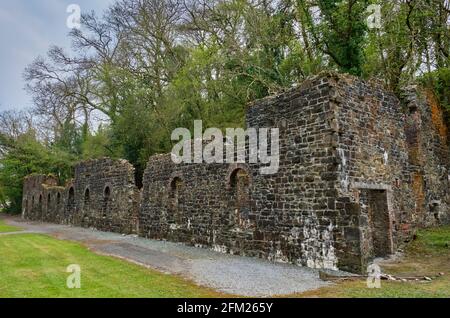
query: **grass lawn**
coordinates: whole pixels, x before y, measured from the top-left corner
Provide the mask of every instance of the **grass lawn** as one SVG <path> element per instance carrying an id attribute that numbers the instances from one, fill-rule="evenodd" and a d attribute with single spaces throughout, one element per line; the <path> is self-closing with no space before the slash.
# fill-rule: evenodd
<path id="1" fill-rule="evenodd" d="M 413 282 L 381 281 L 381 289 L 368 289 L 365 281 L 351 281 L 339 283 L 335 285 L 296 295 L 293 297 L 373 297 L 396 298 L 403 297 L 450 298 L 450 227 L 437 228 L 439 229 L 423 230 L 419 231 L 417 235 L 417 239 L 408 245 L 405 254 L 405 258 L 397 261 L 392 261 L 382 266 L 382 272 L 405 277 L 410 276 L 433 276 L 442 272 L 445 275 L 436 279 L 431 282 Z"/>
<path id="2" fill-rule="evenodd" d="M 223 295 L 203 287 L 198 286 L 177 276 L 168 275 L 111 257 L 97 255 L 79 244 L 71 242 L 58 240 L 45 235 L 27 234 L 13 234 L 0 237 L 0 297 L 62 297 L 66 298 L 81 297 L 132 297 L 150 297 L 154 298 L 177 297 L 219 297 Z M 81 268 L 81 289 L 69 289 L 66 285 L 67 277 L 71 274 L 66 272 L 67 267 L 72 264 L 78 264 Z"/>
<path id="3" fill-rule="evenodd" d="M 78 243 L 58 240 L 45 235 L 29 234 L 12 234 L 0 237 L 0 297 L 154 297 L 220 297 L 227 296 L 206 288 L 198 286 L 178 276 L 168 275 L 111 257 L 97 255 Z M 382 281 L 380 289 L 369 289 L 364 281 L 348 281 L 305 293 L 290 295 L 292 297 L 441 297 L 450 298 L 450 227 L 419 231 L 416 240 L 409 244 L 405 253 L 405 257 L 400 260 L 388 262 L 382 266 L 383 272 L 400 276 L 433 276 L 439 273 L 446 274 L 430 282 L 392 282 Z M 66 285 L 66 279 L 70 274 L 65 271 L 70 264 L 78 264 L 81 268 L 81 289 L 69 289 Z"/>
<path id="4" fill-rule="evenodd" d="M 1 218 L 0 220 L 0 233 L 4 233 L 13 232 L 21 231 L 21 229 L 17 227 L 6 225 L 4 221 Z"/>

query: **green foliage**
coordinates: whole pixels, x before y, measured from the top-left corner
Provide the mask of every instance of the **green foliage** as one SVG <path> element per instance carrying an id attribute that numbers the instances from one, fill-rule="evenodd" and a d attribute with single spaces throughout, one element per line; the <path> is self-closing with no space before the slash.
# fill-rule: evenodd
<path id="1" fill-rule="evenodd" d="M 333 60 L 343 72 L 345 72 L 356 75 L 361 75 L 364 61 L 364 56 L 363 52 L 366 40 L 367 25 L 365 14 L 368 3 L 368 1 L 354 0 L 319 0 L 318 5 L 323 16 L 323 21 L 319 27 L 323 40 L 324 51 L 331 56 Z"/>
<path id="2" fill-rule="evenodd" d="M 11 213 L 21 213 L 23 179 L 26 176 L 34 173 L 43 174 L 53 174 L 58 177 L 61 181 L 65 181 L 72 176 L 72 167 L 75 157 L 72 155 L 57 148 L 48 148 L 38 141 L 36 139 L 32 131 L 19 137 L 17 140 L 13 140 L 3 135 L 0 135 L 0 148 L 7 149 L 6 153 L 2 156 L 0 163 L 0 187 L 2 195 L 2 204 L 4 211 Z"/>
<path id="3" fill-rule="evenodd" d="M 120 157 L 120 153 L 112 149 L 111 140 L 111 131 L 109 127 L 105 127 L 101 125 L 96 132 L 92 134 L 90 132 L 86 137 L 86 139 L 81 146 L 82 150 L 82 159 L 97 159 L 107 157 L 115 158 Z"/>
<path id="4" fill-rule="evenodd" d="M 87 128 L 83 126 L 80 130 L 79 130 L 73 122 L 66 122 L 57 130 L 57 135 L 53 144 L 54 147 L 67 152 L 74 155 L 78 155 L 81 154 L 82 150 L 81 148 L 87 133 Z"/>
<path id="5" fill-rule="evenodd" d="M 441 0 L 382 1 L 374 0 L 281 0 L 277 1 L 231 0 L 212 0 L 202 5 L 197 1 L 176 1 L 130 0 L 116 2 L 103 16 L 90 14 L 83 17 L 84 29 L 70 33 L 74 45 L 70 55 L 65 55 L 62 49 L 51 48 L 46 61 L 39 59 L 26 70 L 28 85 L 36 105 L 34 112 L 46 125 L 42 128 L 45 142 L 34 141 L 31 164 L 24 158 L 14 161 L 20 171 L 17 178 L 13 178 L 12 163 L 18 154 L 14 147 L 8 148 L 0 162 L 7 168 L 0 167 L 11 180 L 13 187 L 19 187 L 17 181 L 28 171 L 54 172 L 57 158 L 89 159 L 107 156 L 127 159 L 136 167 L 138 183 L 150 155 L 171 151 L 170 135 L 175 127 L 192 128 L 194 120 L 201 119 L 205 127 L 244 127 L 246 105 L 251 101 L 286 90 L 310 76 L 324 70 L 336 70 L 368 78 L 378 78 L 396 93 L 402 85 L 415 83 L 418 78 L 434 89 L 442 105 L 449 108 L 449 73 L 450 35 L 448 6 Z M 381 4 L 381 24 L 379 29 L 369 30 L 367 24 L 369 4 Z M 10 180 L 5 179 L 0 189 L 0 200 L 5 203 L 18 196 L 6 186 Z M 108 123 L 96 130 L 89 126 L 96 121 L 91 114 L 100 114 Z M 40 155 L 44 162 L 37 162 Z"/>

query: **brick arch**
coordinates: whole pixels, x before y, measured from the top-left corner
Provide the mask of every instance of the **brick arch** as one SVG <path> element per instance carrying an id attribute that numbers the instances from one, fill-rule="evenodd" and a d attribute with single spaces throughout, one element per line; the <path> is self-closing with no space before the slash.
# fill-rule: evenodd
<path id="1" fill-rule="evenodd" d="M 168 190 L 169 195 L 168 196 L 167 222 L 171 223 L 175 223 L 180 224 L 182 221 L 182 212 L 180 208 L 180 200 L 182 203 L 183 197 L 183 192 L 182 190 L 185 182 L 180 176 L 176 175 L 170 179 Z"/>
<path id="2" fill-rule="evenodd" d="M 86 205 L 89 204 L 91 200 L 90 187 L 86 187 L 84 191 L 83 201 L 85 206 Z"/>
<path id="3" fill-rule="evenodd" d="M 61 194 L 59 190 L 56 194 L 55 203 L 54 202 L 56 213 L 55 215 L 57 222 L 61 222 Z"/>
<path id="4" fill-rule="evenodd" d="M 66 215 L 66 219 L 69 224 L 74 221 L 74 216 L 76 204 L 75 199 L 75 189 L 73 185 L 70 185 L 67 191 L 67 195 L 66 208 L 65 210 L 67 214 Z"/>
<path id="5" fill-rule="evenodd" d="M 249 183 L 252 184 L 253 180 L 252 176 L 249 172 L 249 169 L 247 165 L 245 164 L 231 164 L 229 168 L 227 173 L 226 186 L 227 190 L 231 190 L 232 188 L 232 181 L 233 175 L 237 172 L 235 171 L 241 170 L 245 171 L 247 174 L 249 179 Z"/>
<path id="6" fill-rule="evenodd" d="M 38 208 L 37 212 L 38 216 L 38 220 L 41 220 L 43 217 L 43 195 L 41 192 L 39 195 L 38 204 Z"/>
<path id="7" fill-rule="evenodd" d="M 52 200 L 51 194 L 50 191 L 47 195 L 46 206 L 46 214 L 45 218 L 48 220 L 50 220 L 50 216 Z"/>
<path id="8" fill-rule="evenodd" d="M 89 227 L 90 225 L 90 212 L 89 210 L 91 198 L 90 190 L 89 186 L 87 187 L 86 187 L 83 193 L 83 198 L 81 224 L 84 227 Z"/>
<path id="9" fill-rule="evenodd" d="M 242 166 L 238 166 L 233 169 L 228 178 L 228 190 L 230 194 L 230 200 L 229 205 L 232 210 L 232 214 L 228 218 L 232 226 L 244 228 L 250 227 L 249 217 L 251 208 L 251 195 L 250 191 L 251 185 L 251 177 L 247 169 Z"/>
<path id="10" fill-rule="evenodd" d="M 71 186 L 68 191 L 68 202 L 67 200 L 68 205 L 69 205 L 75 204 L 75 191 L 74 186 Z"/>
<path id="11" fill-rule="evenodd" d="M 28 197 L 24 197 L 24 199 L 22 203 L 23 207 L 22 205 L 22 216 L 28 216 L 29 212 L 29 197 L 27 196 Z"/>
<path id="12" fill-rule="evenodd" d="M 102 216 L 103 218 L 107 218 L 111 208 L 110 206 L 111 204 L 111 199 L 113 191 L 113 189 L 112 185 L 108 183 L 104 186 L 102 194 Z"/>
<path id="13" fill-rule="evenodd" d="M 179 172 L 175 172 L 171 174 L 168 180 L 167 186 L 169 190 L 171 185 L 171 184 L 173 180 L 179 178 L 177 179 L 185 180 L 185 178 L 183 174 Z"/>
<path id="14" fill-rule="evenodd" d="M 113 189 L 114 189 L 112 185 L 109 183 L 108 183 L 104 185 L 103 189 L 102 196 L 109 195 L 111 197 L 113 193 Z M 108 192 L 110 193 L 107 193 Z"/>
<path id="15" fill-rule="evenodd" d="M 174 195 L 174 191 L 177 191 L 179 189 L 178 186 L 179 184 L 183 184 L 184 182 L 182 178 L 177 176 L 173 178 L 172 178 L 169 185 L 169 197 L 172 197 Z"/>
<path id="16" fill-rule="evenodd" d="M 36 215 L 35 216 L 36 212 L 36 200 L 34 195 L 32 195 L 31 198 L 30 210 L 29 213 L 32 220 L 35 219 Z"/>

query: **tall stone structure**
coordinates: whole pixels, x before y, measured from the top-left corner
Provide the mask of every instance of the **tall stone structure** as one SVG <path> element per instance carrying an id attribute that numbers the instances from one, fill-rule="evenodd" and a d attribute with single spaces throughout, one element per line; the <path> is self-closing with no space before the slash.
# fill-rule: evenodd
<path id="1" fill-rule="evenodd" d="M 277 174 L 265 175 L 260 173 L 261 164 L 174 164 L 169 154 L 150 157 L 144 176 L 141 199 L 133 181 L 133 169 L 127 162 L 106 159 L 77 165 L 74 182 L 61 189 L 53 178 L 38 176 L 26 178 L 24 186 L 24 216 L 30 219 L 72 224 L 125 233 L 137 232 L 144 237 L 182 242 L 226 253 L 267 258 L 274 261 L 288 262 L 315 268 L 342 269 L 361 273 L 374 257 L 387 256 L 412 237 L 416 229 L 450 222 L 449 156 L 448 133 L 441 110 L 432 94 L 414 87 L 405 88 L 401 102 L 394 94 L 383 89 L 381 85 L 369 83 L 350 76 L 331 73 L 323 73 L 280 95 L 257 101 L 247 108 L 247 126 L 254 128 L 280 128 L 280 165 Z M 54 197 L 61 193 L 61 204 L 48 204 L 43 201 L 46 196 Z M 106 198 L 115 202 L 108 205 L 114 212 L 104 215 Z"/>

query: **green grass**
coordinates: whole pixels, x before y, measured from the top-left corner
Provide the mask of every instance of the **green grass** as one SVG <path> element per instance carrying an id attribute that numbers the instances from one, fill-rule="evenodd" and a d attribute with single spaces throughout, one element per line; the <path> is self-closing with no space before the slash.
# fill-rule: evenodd
<path id="1" fill-rule="evenodd" d="M 6 225 L 4 221 L 1 218 L 0 221 L 0 233 L 5 233 L 21 231 L 21 229 L 17 227 Z"/>
<path id="2" fill-rule="evenodd" d="M 440 273 L 444 273 L 446 275 L 437 278 L 430 282 L 415 282 L 381 281 L 381 289 L 368 289 L 365 281 L 351 281 L 339 283 L 335 285 L 317 290 L 296 295 L 293 297 L 341 297 L 350 298 L 354 297 L 367 298 L 400 298 L 404 297 L 419 298 L 450 298 L 450 227 L 442 227 L 442 228 L 423 230 L 418 231 L 417 238 L 407 246 L 404 259 L 396 261 L 391 261 L 382 266 L 382 271 L 386 273 L 405 277 L 409 276 L 413 277 L 418 276 L 434 276 Z"/>
<path id="3" fill-rule="evenodd" d="M 450 226 L 446 227 L 443 227 L 430 230 L 422 230 L 418 231 L 417 236 L 418 240 L 415 242 L 418 248 L 427 249 L 433 252 L 441 253 L 443 251 L 447 251 L 450 247 Z"/>
<path id="4" fill-rule="evenodd" d="M 89 298 L 120 297 L 134 298 L 139 297 L 164 298 L 171 297 L 221 297 L 222 295 L 206 288 L 200 287 L 178 276 L 168 275 L 139 266 L 116 258 L 98 255 L 79 244 L 71 242 L 58 240 L 45 235 L 27 234 L 13 234 L 0 237 L 0 298 L 33 297 L 57 297 L 70 298 L 85 297 Z M 78 264 L 81 268 L 81 289 L 69 289 L 66 285 L 67 277 L 71 274 L 66 272 L 67 267 L 72 264 Z"/>
<path id="5" fill-rule="evenodd" d="M 198 286 L 178 276 L 168 275 L 111 257 L 98 255 L 77 243 L 58 240 L 45 235 L 29 234 L 12 234 L 0 237 L 0 297 L 144 297 L 221 297 L 226 296 L 212 290 Z M 429 282 L 390 282 L 382 281 L 382 289 L 369 289 L 364 281 L 349 281 L 301 294 L 291 295 L 293 297 L 381 297 L 385 298 L 398 297 L 437 297 L 450 298 L 450 226 L 437 229 L 422 230 L 417 233 L 417 239 L 408 245 L 404 258 L 384 264 L 383 272 L 400 276 L 433 276 L 442 272 L 446 274 Z M 78 264 L 81 268 L 81 289 L 70 289 L 65 285 L 68 274 L 65 269 L 71 264 Z M 5 223 L 0 223 L 1 228 Z"/>

